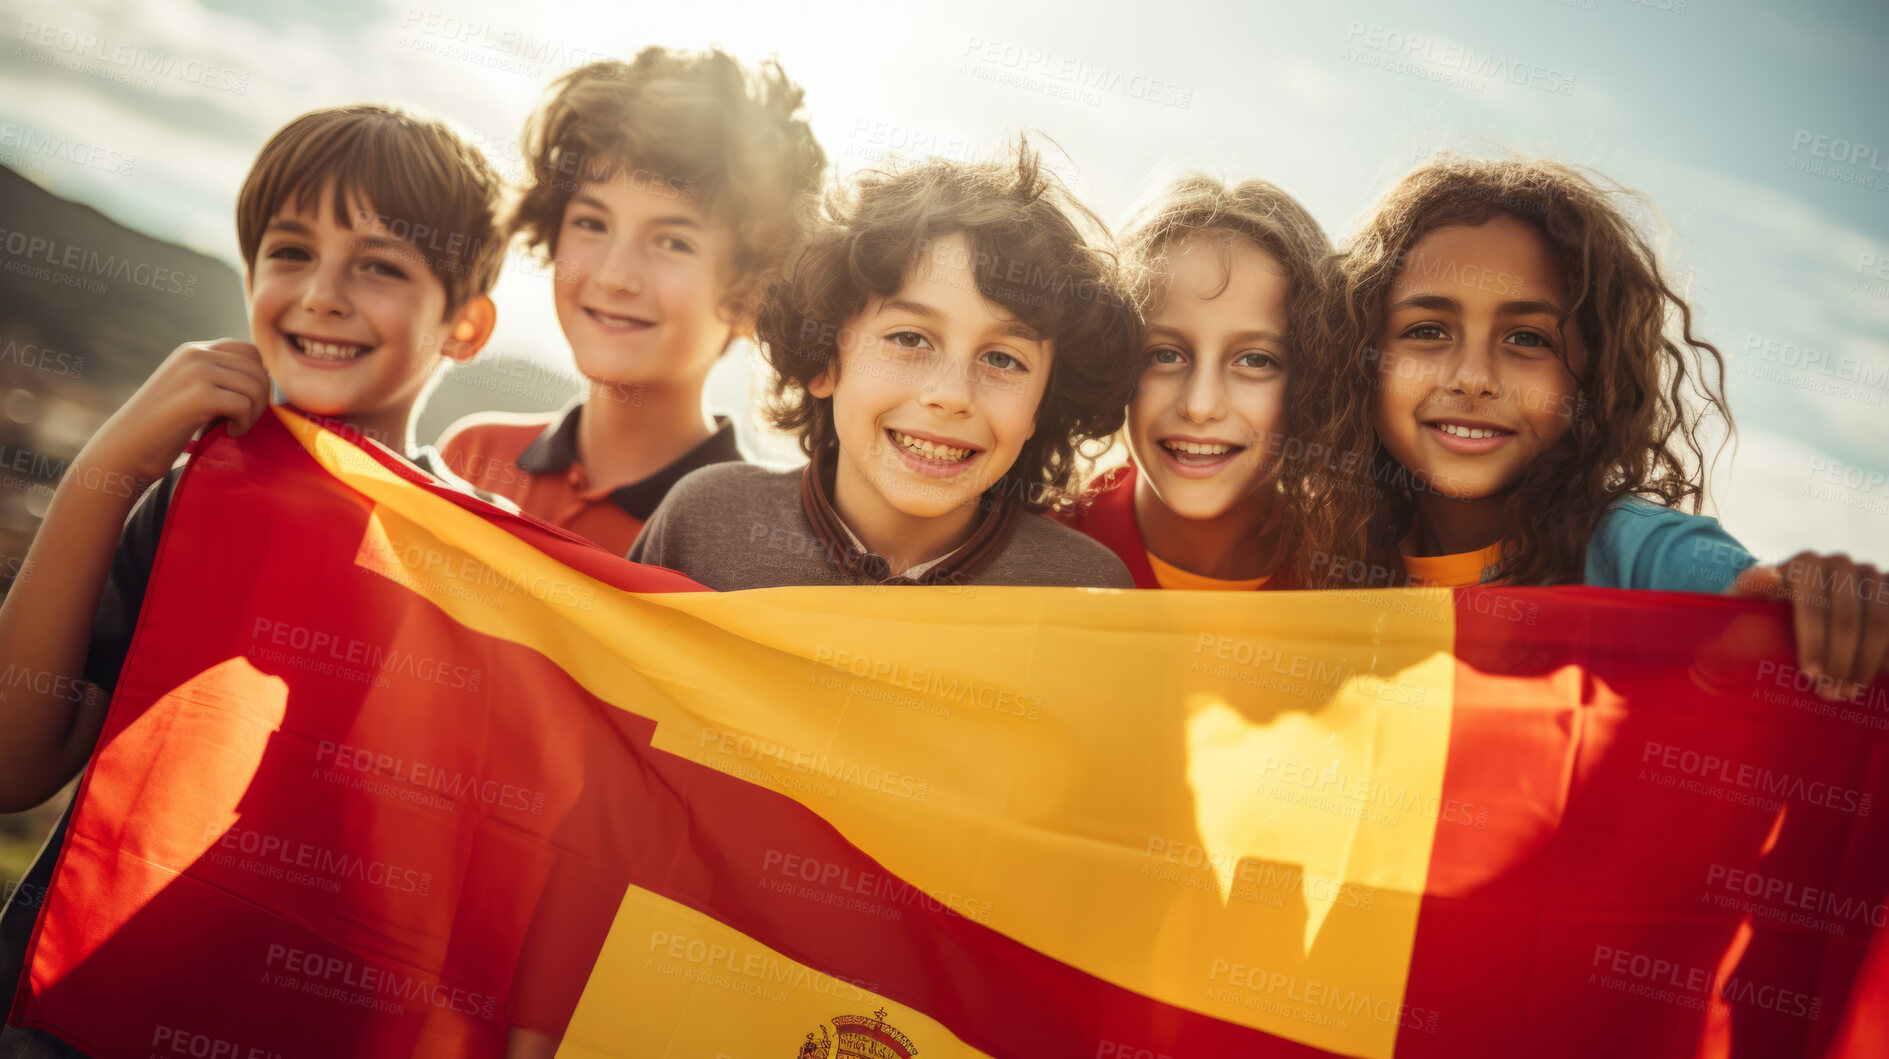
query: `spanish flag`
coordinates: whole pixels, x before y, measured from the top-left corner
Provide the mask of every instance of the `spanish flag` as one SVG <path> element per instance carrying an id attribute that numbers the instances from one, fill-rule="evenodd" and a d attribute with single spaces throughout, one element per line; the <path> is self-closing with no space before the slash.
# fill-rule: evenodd
<path id="1" fill-rule="evenodd" d="M 1810 693 L 1777 605 L 1684 595 L 1561 588 L 1242 594 L 957 587 L 779 589 L 718 595 L 448 489 L 378 448 L 281 409 L 238 440 L 216 433 L 200 444 L 173 505 L 135 643 L 86 778 L 10 1016 L 103 1057 L 500 1055 L 517 1026 L 561 1037 L 559 1055 L 750 1059 L 1007 1057 L 1878 1056 L 1889 1053 L 1886 687 L 1832 705 Z"/>

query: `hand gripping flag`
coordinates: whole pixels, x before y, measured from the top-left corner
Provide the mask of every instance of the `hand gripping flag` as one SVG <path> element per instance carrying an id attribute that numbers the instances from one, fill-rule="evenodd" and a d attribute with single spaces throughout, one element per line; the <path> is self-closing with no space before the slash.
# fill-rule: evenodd
<path id="1" fill-rule="evenodd" d="M 1887 1048 L 1885 687 L 1826 704 L 1794 666 L 1779 606 L 1696 596 L 1564 588 L 1253 594 L 951 587 L 782 589 L 717 595 L 447 489 L 383 451 L 281 409 L 238 440 L 216 433 L 200 445 L 174 502 L 136 639 L 80 797 L 11 1014 L 100 1056 L 500 1055 L 517 1027 L 561 1038 L 559 1055 L 767 1059 L 1007 1057 L 1868 1056 Z M 756 528 L 757 560 L 786 537 Z"/>

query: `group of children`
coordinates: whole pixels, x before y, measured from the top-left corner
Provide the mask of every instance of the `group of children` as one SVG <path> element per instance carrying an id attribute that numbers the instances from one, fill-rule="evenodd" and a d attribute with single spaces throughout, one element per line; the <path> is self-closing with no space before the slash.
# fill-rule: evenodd
<path id="1" fill-rule="evenodd" d="M 290 404 L 385 444 L 428 471 L 641 561 L 676 569 L 711 589 L 863 584 L 1023 585 L 1210 590 L 1565 583 L 1782 596 L 1793 601 L 1801 662 L 1828 697 L 1874 679 L 1889 648 L 1889 593 L 1876 569 L 1826 555 L 1761 566 L 1710 518 L 1680 510 L 1703 500 L 1708 414 L 1728 419 L 1718 350 L 1692 333 L 1690 310 L 1612 191 L 1552 162 L 1440 160 L 1406 174 L 1337 249 L 1305 209 L 1272 183 L 1188 177 L 1171 185 L 1118 239 L 1020 144 L 1004 162 L 923 161 L 830 183 L 798 89 L 775 63 L 749 69 L 723 53 L 648 48 L 629 62 L 597 62 L 562 77 L 526 129 L 528 179 L 513 203 L 488 160 L 443 123 L 379 105 L 342 106 L 298 117 L 263 147 L 236 206 L 251 336 L 180 346 L 91 440 L 62 482 L 0 616 L 0 664 L 69 679 L 15 687 L 0 704 L 0 812 L 32 807 L 55 794 L 89 759 L 133 630 L 186 444 L 218 417 L 239 435 L 268 411 L 272 380 Z M 478 415 L 446 432 L 437 451 L 414 444 L 412 414 L 443 359 L 470 359 L 493 333 L 491 290 L 514 240 L 550 263 L 557 318 L 588 392 L 554 415 Z M 787 472 L 744 463 L 730 420 L 704 410 L 709 371 L 738 338 L 753 339 L 772 370 L 771 424 L 798 437 L 807 465 Z M 10 995 L 35 908 L 0 916 L 0 996 Z M 520 1027 L 514 1052 L 550 1051 L 558 1026 Z M 42 892 L 64 824 L 19 893 Z M 1098 457 L 1119 442 L 1127 462 L 1097 476 Z M 22 1055 L 59 1046 L 6 1031 Z"/>

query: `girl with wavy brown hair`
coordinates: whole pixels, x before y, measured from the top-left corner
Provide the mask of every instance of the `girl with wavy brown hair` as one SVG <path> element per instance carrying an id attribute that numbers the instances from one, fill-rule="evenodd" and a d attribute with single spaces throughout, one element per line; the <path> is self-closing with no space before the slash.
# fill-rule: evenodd
<path id="1" fill-rule="evenodd" d="M 1378 583 L 1582 583 L 1615 587 L 1786 596 L 1795 602 L 1800 657 L 1828 696 L 1875 676 L 1889 647 L 1889 603 L 1880 572 L 1840 556 L 1801 555 L 1777 567 L 1763 567 L 1701 508 L 1712 419 L 1730 420 L 1719 350 L 1693 332 L 1692 310 L 1613 191 L 1564 166 L 1544 161 L 1440 159 L 1421 166 L 1396 183 L 1332 262 L 1325 339 L 1337 353 L 1328 391 L 1340 449 L 1368 459 L 1375 490 L 1334 496 L 1323 512 L 1324 570 Z"/>
<path id="2" fill-rule="evenodd" d="M 1092 481 L 1082 504 L 1059 517 L 1112 548 L 1142 588 L 1241 590 L 1305 586 L 1309 451 L 1321 451 L 1311 435 L 1322 420 L 1305 387 L 1322 373 L 1310 362 L 1319 352 L 1306 342 L 1321 304 L 1320 267 L 1330 251 L 1330 240 L 1309 213 L 1283 189 L 1259 179 L 1232 184 L 1193 174 L 1169 184 L 1123 236 L 1126 270 L 1143 325 L 1136 351 L 1136 384 L 1124 431 L 1131 462 Z"/>

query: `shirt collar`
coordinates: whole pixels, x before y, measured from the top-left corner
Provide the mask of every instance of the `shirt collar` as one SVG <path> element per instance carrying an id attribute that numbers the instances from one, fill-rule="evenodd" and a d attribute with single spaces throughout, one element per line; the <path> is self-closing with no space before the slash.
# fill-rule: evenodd
<path id="1" fill-rule="evenodd" d="M 1413 524 L 1411 531 L 1401 540 L 1399 548 L 1406 573 L 1414 583 L 1426 585 L 1460 586 L 1490 582 L 1498 572 L 1504 558 L 1504 542 L 1500 540 L 1475 551 L 1435 556 L 1419 556 L 1411 554 L 1416 546 L 1417 527 Z"/>
<path id="2" fill-rule="evenodd" d="M 946 555 L 910 567 L 895 578 L 886 559 L 867 550 L 862 540 L 847 525 L 831 501 L 831 480 L 836 469 L 837 453 L 809 463 L 802 476 L 801 507 L 821 544 L 829 564 L 840 574 L 877 583 L 968 584 L 1000 556 L 1013 535 L 1022 509 L 1013 491 L 999 488 L 995 497 L 988 491 L 975 501 L 980 514 L 967 541 Z"/>
<path id="3" fill-rule="evenodd" d="M 607 497 L 630 516 L 646 521 L 677 482 L 692 471 L 711 464 L 744 461 L 731 417 L 715 415 L 716 432 L 660 471 L 641 480 L 615 489 Z M 577 431 L 583 402 L 579 400 L 566 407 L 557 421 L 546 427 L 514 461 L 518 468 L 532 474 L 565 472 L 577 462 Z"/>
<path id="4" fill-rule="evenodd" d="M 844 532 L 851 546 L 853 552 L 859 554 L 867 563 L 875 559 L 884 564 L 883 558 L 868 552 L 866 545 L 835 511 L 835 521 Z M 911 565 L 899 576 L 905 579 L 921 582 L 925 574 L 965 546 L 961 545 L 958 549 L 928 561 Z M 889 573 L 889 563 L 885 568 Z"/>
<path id="5" fill-rule="evenodd" d="M 566 406 L 554 423 L 546 427 L 514 460 L 518 468 L 532 474 L 541 474 L 565 470 L 576 462 L 577 426 L 583 403 L 581 397 Z"/>

